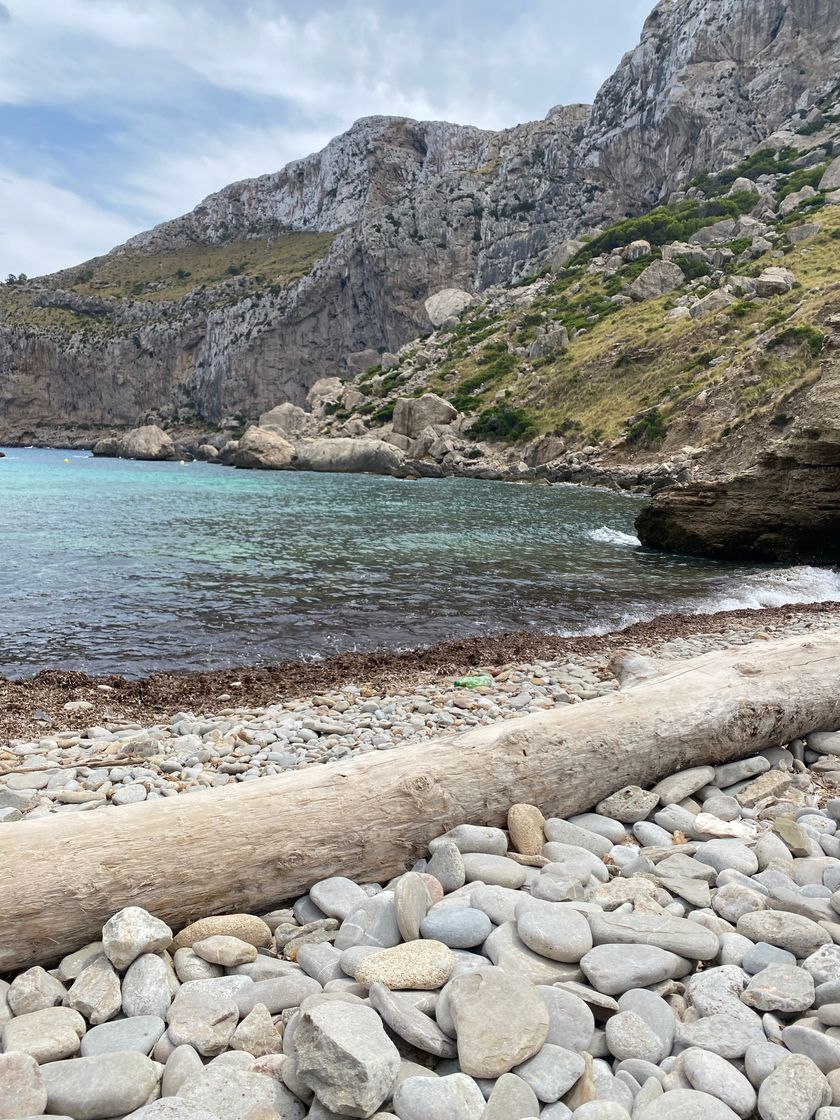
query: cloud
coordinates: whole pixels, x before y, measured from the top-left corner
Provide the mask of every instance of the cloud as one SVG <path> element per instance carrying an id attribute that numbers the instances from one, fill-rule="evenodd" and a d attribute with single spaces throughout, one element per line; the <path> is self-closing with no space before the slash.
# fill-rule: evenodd
<path id="1" fill-rule="evenodd" d="M 9 21 L 11 17 L 9 10 L 4 3 L 0 3 L 0 23 Z"/>
<path id="2" fill-rule="evenodd" d="M 584 6 L 576 0 L 427 0 L 270 0 L 61 0 L 3 0 L 0 10 L 7 15 L 0 41 L 0 162 L 17 181 L 37 182 L 44 207 L 68 193 L 102 223 L 82 221 L 78 241 L 101 253 L 110 247 L 115 229 L 135 231 L 179 214 L 231 181 L 273 171 L 317 149 L 360 116 L 384 113 L 499 128 L 541 117 L 557 103 L 588 100 L 636 37 L 649 0 L 603 0 Z M 33 257 L 16 265 L 31 274 L 75 244 L 61 215 L 54 216 L 55 251 L 40 248 L 34 213 L 19 196 L 15 246 Z"/>
<path id="3" fill-rule="evenodd" d="M 0 276 L 24 271 L 31 275 L 47 273 L 84 260 L 125 239 L 136 231 L 122 216 L 92 204 L 71 191 L 56 186 L 47 181 L 22 176 L 0 167 Z"/>

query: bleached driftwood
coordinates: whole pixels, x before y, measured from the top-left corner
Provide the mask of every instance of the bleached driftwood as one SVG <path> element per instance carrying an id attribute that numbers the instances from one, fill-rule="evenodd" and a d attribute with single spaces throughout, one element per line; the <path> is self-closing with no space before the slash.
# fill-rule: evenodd
<path id="1" fill-rule="evenodd" d="M 651 679 L 602 698 L 476 729 L 460 735 L 201 793 L 91 813 L 60 815 L 0 826 L 0 972 L 49 961 L 96 938 L 104 921 L 124 905 L 141 905 L 176 927 L 202 915 L 235 911 L 264 912 L 325 876 L 343 873 L 359 881 L 382 880 L 401 871 L 424 850 L 429 839 L 459 822 L 503 825 L 511 803 L 534 802 L 549 816 L 581 812 L 625 784 L 647 785 L 681 768 L 742 757 L 816 729 L 840 727 L 840 630 L 708 654 L 671 665 Z"/>

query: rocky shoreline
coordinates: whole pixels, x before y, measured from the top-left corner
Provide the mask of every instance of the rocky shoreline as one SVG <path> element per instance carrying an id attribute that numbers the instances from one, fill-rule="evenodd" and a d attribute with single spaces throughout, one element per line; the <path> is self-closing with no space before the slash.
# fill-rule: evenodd
<path id="1" fill-rule="evenodd" d="M 14 822 L 57 813 L 76 813 L 156 799 L 341 761 L 372 750 L 387 750 L 565 704 L 578 704 L 616 690 L 627 675 L 647 672 L 654 665 L 736 645 L 759 647 L 767 639 L 835 627 L 840 619 L 840 604 L 812 604 L 705 616 L 667 616 L 611 634 L 571 638 L 526 634 L 467 640 L 405 653 L 348 654 L 326 661 L 188 675 L 162 674 L 136 682 L 117 677 L 94 679 L 79 673 L 46 672 L 24 681 L 0 680 L 0 700 L 9 745 L 0 751 L 0 822 Z"/>
<path id="2" fill-rule="evenodd" d="M 435 839 L 412 869 L 390 881 L 362 883 L 331 876 L 269 913 L 203 916 L 178 933 L 137 904 L 107 920 L 98 939 L 54 963 L 10 973 L 0 984 L 2 1115 L 31 1120 L 46 1113 L 70 1120 L 322 1120 L 342 1116 L 397 1120 L 835 1120 L 840 1112 L 840 840 L 835 836 L 840 815 L 840 732 L 821 731 L 717 767 L 699 765 L 664 778 L 649 790 L 626 786 L 572 819 L 545 818 L 537 805 L 511 805 L 506 830 L 461 824 Z"/>

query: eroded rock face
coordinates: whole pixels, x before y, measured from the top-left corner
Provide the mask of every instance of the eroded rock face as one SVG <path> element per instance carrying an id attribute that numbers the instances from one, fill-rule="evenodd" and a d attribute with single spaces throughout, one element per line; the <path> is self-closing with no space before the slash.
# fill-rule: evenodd
<path id="1" fill-rule="evenodd" d="M 840 438 L 831 443 L 816 439 L 811 446 L 790 446 L 791 457 L 769 456 L 751 469 L 720 481 L 694 482 L 660 491 L 638 516 L 635 527 L 642 543 L 652 548 L 720 558 L 830 563 L 840 562 Z"/>
<path id="2" fill-rule="evenodd" d="M 832 0 L 665 0 L 651 12 L 638 46 L 627 54 L 591 106 L 554 107 L 544 119 L 497 132 L 456 125 L 388 117 L 366 117 L 317 153 L 272 174 L 231 185 L 204 200 L 194 211 L 142 234 L 112 252 L 152 254 L 195 243 L 212 245 L 292 231 L 335 235 L 318 263 L 302 279 L 266 288 L 242 276 L 228 278 L 213 291 L 192 290 L 178 300 L 90 297 L 73 290 L 74 269 L 29 284 L 25 296 L 41 312 L 60 311 L 104 327 L 85 335 L 55 318 L 50 326 L 6 325 L 0 332 L 0 418 L 8 425 L 79 423 L 135 423 L 153 411 L 168 417 L 185 408 L 214 423 L 234 414 L 254 418 L 283 401 L 302 406 L 314 381 L 354 371 L 353 358 L 371 351 L 394 352 L 430 327 L 426 301 L 448 290 L 478 292 L 568 258 L 570 239 L 584 230 L 655 203 L 699 172 L 730 165 L 781 126 L 801 100 L 809 104 L 837 73 L 840 28 Z"/>

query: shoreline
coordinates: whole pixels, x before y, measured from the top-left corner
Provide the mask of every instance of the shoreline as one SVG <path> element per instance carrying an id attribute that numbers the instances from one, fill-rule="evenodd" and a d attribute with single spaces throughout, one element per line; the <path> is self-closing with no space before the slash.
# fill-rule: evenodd
<path id="1" fill-rule="evenodd" d="M 570 658 L 603 668 L 611 654 L 626 648 L 653 656 L 675 656 L 661 647 L 707 639 L 712 644 L 763 640 L 759 635 L 792 625 L 820 629 L 840 623 L 840 602 L 830 601 L 700 614 L 670 613 L 601 634 L 563 636 L 523 631 L 456 639 L 417 649 L 342 653 L 324 660 L 290 660 L 271 665 L 247 665 L 194 672 L 158 672 L 142 678 L 126 678 L 116 674 L 96 677 L 76 670 L 46 669 L 19 680 L 0 676 L 0 748 L 13 739 L 40 741 L 64 730 L 110 723 L 156 723 L 185 711 L 202 716 L 229 706 L 244 709 L 287 703 L 352 686 L 376 691 L 405 692 L 426 686 L 441 687 L 462 675 L 538 662 L 551 663 Z"/>

